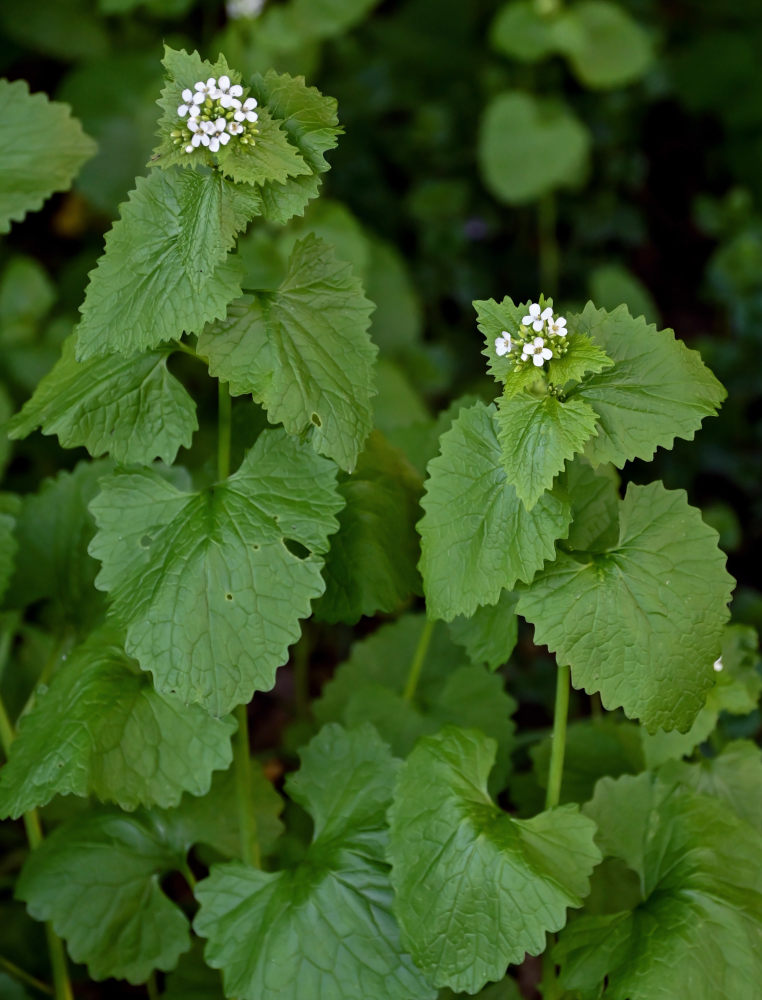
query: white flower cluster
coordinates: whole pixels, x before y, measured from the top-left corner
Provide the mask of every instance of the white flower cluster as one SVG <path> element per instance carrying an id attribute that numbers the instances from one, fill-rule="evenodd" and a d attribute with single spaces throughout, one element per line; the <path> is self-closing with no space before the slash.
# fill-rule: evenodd
<path id="1" fill-rule="evenodd" d="M 231 19 L 238 19 L 247 18 L 252 19 L 257 17 L 263 9 L 265 0 L 227 0 L 226 7 L 227 16 Z"/>
<path id="2" fill-rule="evenodd" d="M 177 110 L 178 117 L 183 120 L 183 128 L 172 132 L 176 145 L 183 144 L 186 153 L 191 153 L 200 146 L 208 148 L 210 152 L 216 152 L 234 137 L 240 137 L 239 141 L 246 144 L 252 141 L 257 131 L 253 125 L 258 119 L 256 98 L 251 97 L 241 100 L 244 92 L 240 85 L 231 83 L 229 76 L 223 75 L 219 79 L 213 78 L 195 83 L 193 91 L 189 87 L 182 91 L 182 103 Z"/>
<path id="3" fill-rule="evenodd" d="M 531 359 L 533 365 L 539 368 L 554 357 L 560 357 L 566 353 L 566 318 L 559 316 L 555 318 L 551 307 L 541 308 L 541 304 L 533 303 L 529 307 L 528 314 L 523 317 L 521 327 L 517 334 L 513 336 L 507 331 L 502 331 L 500 336 L 495 341 L 495 349 L 498 356 L 503 356 L 514 351 L 521 353 L 515 364 L 526 363 Z M 533 332 L 542 336 L 532 336 Z"/>

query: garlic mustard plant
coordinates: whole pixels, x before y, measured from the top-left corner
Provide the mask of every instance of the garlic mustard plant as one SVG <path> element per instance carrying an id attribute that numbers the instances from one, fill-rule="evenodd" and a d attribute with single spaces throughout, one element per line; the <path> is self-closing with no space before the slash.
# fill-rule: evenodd
<path id="1" fill-rule="evenodd" d="M 623 306 L 486 299 L 473 303 L 489 378 L 435 418 L 391 358 L 432 371 L 433 358 L 399 321 L 399 300 L 414 296 L 400 255 L 339 202 L 316 200 L 340 131 L 336 102 L 298 76 L 244 66 L 250 53 L 234 43 L 235 61 L 166 47 L 155 152 L 121 206 L 87 282 L 77 321 L 51 324 L 39 366 L 29 364 L 28 318 L 48 287 L 24 252 L 0 272 L 0 329 L 15 371 L 30 380 L 12 417 L 1 392 L 0 465 L 23 438 L 32 438 L 0 497 L 0 840 L 8 846 L 0 881 L 0 996 L 141 996 L 153 1000 L 434 1000 L 470 996 L 515 1000 L 528 983 L 548 1000 L 684 1000 L 747 1000 L 762 982 L 761 753 L 753 741 L 762 686 L 753 628 L 727 623 L 733 581 L 715 531 L 683 492 L 646 479 L 653 454 L 694 438 L 726 393 L 695 350 Z M 66 106 L 0 80 L 0 224 L 8 227 L 72 181 L 95 148 Z M 601 2 L 509 4 L 507 14 L 571 60 L 616 34 L 617 9 Z M 298 59 L 290 30 L 309 19 L 327 33 L 357 9 L 284 0 L 251 49 Z M 62 470 L 28 493 L 29 466 L 56 467 Z M 248 38 L 248 27 L 226 25 L 231 42 Z M 57 446 L 87 455 L 73 465 Z M 554 217 L 544 206 L 545 242 Z"/>

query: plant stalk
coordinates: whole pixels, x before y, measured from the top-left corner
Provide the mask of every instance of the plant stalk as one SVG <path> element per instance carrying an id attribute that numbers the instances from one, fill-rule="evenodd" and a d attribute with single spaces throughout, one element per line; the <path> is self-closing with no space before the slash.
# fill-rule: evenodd
<path id="1" fill-rule="evenodd" d="M 434 628 L 435 622 L 427 619 L 421 633 L 411 663 L 402 697 L 406 701 L 411 701 L 415 694 Z"/>
<path id="2" fill-rule="evenodd" d="M 55 995 L 52 987 L 38 979 L 3 956 L 0 956 L 0 970 L 4 970 L 9 976 L 26 985 L 40 992 L 50 996 Z"/>
<path id="3" fill-rule="evenodd" d="M 553 728 L 551 740 L 551 751 L 545 807 L 549 809 L 559 804 L 564 762 L 568 711 L 570 690 L 570 667 L 565 665 L 559 665 L 557 669 L 557 680 Z"/>
<path id="4" fill-rule="evenodd" d="M 557 217 L 555 196 L 552 192 L 544 195 L 540 198 L 538 205 L 539 272 L 541 290 L 547 296 L 556 296 L 558 292 L 560 265 L 559 249 L 556 231 Z"/>

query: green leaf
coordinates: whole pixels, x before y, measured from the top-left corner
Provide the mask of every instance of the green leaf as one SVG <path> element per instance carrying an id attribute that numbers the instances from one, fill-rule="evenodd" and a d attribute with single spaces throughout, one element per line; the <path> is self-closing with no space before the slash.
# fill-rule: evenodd
<path id="1" fill-rule="evenodd" d="M 275 669 L 287 659 L 287 647 L 299 637 L 298 620 L 310 614 L 310 600 L 322 594 L 322 556 L 337 525 L 334 515 L 343 504 L 336 491 L 334 466 L 280 431 L 262 432 L 235 476 L 202 492 L 182 493 L 153 470 L 117 473 L 103 483 L 102 492 L 91 506 L 99 529 L 89 551 L 104 564 L 95 584 L 110 593 L 115 614 L 127 628 L 127 651 L 153 673 L 157 690 L 202 704 L 214 715 L 226 714 L 237 704 L 248 702 L 255 690 L 267 690 L 273 685 Z"/>
<path id="2" fill-rule="evenodd" d="M 155 172 L 136 181 L 136 187 L 122 207 L 122 215 L 106 237 L 105 252 L 90 276 L 78 331 L 77 356 L 80 361 L 116 352 L 129 355 L 156 346 L 165 341 L 181 337 L 184 332 L 199 331 L 205 323 L 224 316 L 227 304 L 241 294 L 238 272 L 226 259 L 237 234 L 257 211 L 257 195 L 252 189 L 225 180 L 220 174 L 177 169 Z"/>
<path id="3" fill-rule="evenodd" d="M 378 612 L 393 613 L 411 594 L 420 593 L 420 578 L 418 574 L 419 542 L 415 524 L 420 515 L 419 498 L 422 487 L 420 478 L 401 453 L 386 442 L 382 435 L 374 430 L 360 456 L 354 474 L 340 477 L 338 489 L 346 504 L 338 516 L 339 530 L 333 538 L 323 573 L 327 591 L 314 606 L 315 615 L 322 621 L 354 623 L 363 615 L 371 616 Z"/>
<path id="4" fill-rule="evenodd" d="M 546 99 L 539 99 L 520 91 L 507 91 L 493 98 L 484 112 L 479 133 L 479 165 L 486 188 L 499 200 L 509 204 L 524 204 L 558 188 L 578 186 L 587 170 L 591 137 L 587 129 L 564 104 Z"/>
<path id="5" fill-rule="evenodd" d="M 132 357 L 108 356 L 80 363 L 75 360 L 75 337 L 70 337 L 64 344 L 61 359 L 38 385 L 33 396 L 9 423 L 9 436 L 13 439 L 23 438 L 40 426 L 44 434 L 56 434 L 63 448 L 85 446 L 94 458 L 109 452 L 117 462 L 149 464 L 157 457 L 171 465 L 180 447 L 189 447 L 194 432 L 198 427 L 195 404 L 183 386 L 167 370 L 168 350 L 158 350 Z"/>
<path id="6" fill-rule="evenodd" d="M 498 402 L 497 423 L 497 434 L 502 453 L 502 464 L 509 482 L 527 509 L 531 510 L 546 491 L 552 487 L 555 477 L 596 432 L 597 415 L 590 406 L 577 398 L 563 402 L 552 396 L 537 397 L 523 391 L 509 398 L 501 397 Z"/>
<path id="7" fill-rule="evenodd" d="M 551 493 L 545 494 L 531 511 L 527 511 L 506 479 L 496 432 L 495 409 L 479 403 L 461 413 L 441 440 L 441 455 L 429 462 L 429 477 L 421 504 L 426 514 L 418 525 L 422 541 L 421 570 L 429 615 L 449 621 L 459 613 L 469 618 L 478 606 L 496 603 L 503 589 L 513 589 L 518 580 L 529 582 L 545 560 L 553 558 L 555 540 L 566 535 L 570 518 L 568 502 Z"/>
<path id="8" fill-rule="evenodd" d="M 474 731 L 448 727 L 439 734 L 420 741 L 404 765 L 389 814 L 391 827 L 389 849 L 395 893 L 395 910 L 405 942 L 418 966 L 438 985 L 474 993 L 491 980 L 503 978 L 507 964 L 521 961 L 525 953 L 538 954 L 546 947 L 546 933 L 556 931 L 566 923 L 566 908 L 580 906 L 589 889 L 589 876 L 601 856 L 593 841 L 596 826 L 574 806 L 564 806 L 527 820 L 516 820 L 501 811 L 489 797 L 485 783 L 497 749 L 493 741 Z"/>
<path id="9" fill-rule="evenodd" d="M 591 271 L 588 279 L 590 294 L 590 299 L 611 313 L 621 304 L 625 304 L 633 317 L 643 316 L 647 323 L 658 324 L 659 311 L 649 290 L 636 276 L 620 263 L 608 263 L 597 266 Z"/>
<path id="10" fill-rule="evenodd" d="M 294 17 L 308 38 L 329 38 L 347 32 L 366 17 L 371 10 L 378 5 L 379 0 L 293 0 L 292 8 Z"/>
<path id="11" fill-rule="evenodd" d="M 290 870 L 266 873 L 236 862 L 212 867 L 210 876 L 195 889 L 200 908 L 193 927 L 208 940 L 204 957 L 212 967 L 222 969 L 226 994 L 249 1000 L 278 996 L 282 1000 L 300 1000 L 304 997 L 329 997 L 333 1000 L 356 1000 L 359 988 L 364 997 L 382 996 L 387 1000 L 433 1000 L 436 994 L 400 947 L 398 929 L 391 913 L 392 895 L 385 854 L 388 837 L 385 816 L 398 766 L 370 725 L 349 733 L 337 726 L 328 726 L 303 750 L 301 770 L 287 782 L 290 796 L 308 810 L 314 819 L 314 837 L 303 862 Z"/>
<path id="12" fill-rule="evenodd" d="M 72 653 L 53 678 L 48 691 L 40 692 L 33 707 L 23 718 L 6 766 L 0 772 L 0 816 L 17 818 L 24 812 L 47 803 L 56 794 L 94 795 L 130 811 L 141 805 L 176 806 L 184 790 L 202 796 L 209 791 L 213 771 L 229 767 L 233 756 L 229 738 L 236 727 L 233 718 L 213 719 L 198 706 L 186 706 L 176 698 L 167 698 L 154 691 L 148 676 L 124 653 L 119 632 L 110 626 L 98 631 Z"/>
<path id="13" fill-rule="evenodd" d="M 432 734 L 448 723 L 457 723 L 479 730 L 496 741 L 498 748 L 498 763 L 492 775 L 491 787 L 498 793 L 505 787 L 509 773 L 515 726 L 510 718 L 516 710 L 516 702 L 505 691 L 502 677 L 491 675 L 482 664 L 464 665 L 462 652 L 448 639 L 448 631 L 440 622 L 435 625 L 415 687 L 408 691 L 412 666 L 417 657 L 425 620 L 423 615 L 407 615 L 394 623 L 383 626 L 369 638 L 354 645 L 349 659 L 340 666 L 312 706 L 315 717 L 319 723 L 340 722 L 351 729 L 370 721 L 398 757 L 406 757 L 421 736 Z"/>
<path id="14" fill-rule="evenodd" d="M 28 212 L 37 210 L 52 193 L 68 189 L 80 168 L 96 151 L 95 143 L 83 132 L 80 123 L 71 117 L 68 105 L 50 101 L 41 93 L 30 95 L 26 82 L 0 80 L 0 142 L 3 152 L 0 168 L 0 233 L 8 233 L 11 222 L 21 221 Z"/>
<path id="15" fill-rule="evenodd" d="M 672 761 L 664 765 L 659 772 L 660 779 L 668 783 L 680 783 L 703 795 L 707 795 L 720 800 L 730 806 L 740 818 L 751 824 L 758 832 L 762 833 L 762 750 L 750 741 L 740 740 L 731 742 L 715 757 L 703 758 L 696 762 Z"/>
<path id="16" fill-rule="evenodd" d="M 544 58 L 556 50 L 554 30 L 555 18 L 540 13 L 536 3 L 529 0 L 507 3 L 500 9 L 490 29 L 490 41 L 493 48 L 506 55 L 523 62 L 534 62 Z"/>
<path id="17" fill-rule="evenodd" d="M 606 855 L 622 859 L 640 875 L 642 900 L 634 909 L 577 919 L 564 931 L 552 957 L 560 964 L 562 987 L 590 991 L 583 995 L 600 996 L 605 979 L 605 995 L 613 1000 L 671 1000 L 680 995 L 700 1000 L 730 1000 L 754 994 L 762 976 L 762 958 L 757 944 L 762 930 L 762 877 L 759 864 L 762 835 L 716 800 L 660 782 L 647 773 L 636 778 L 604 779 L 597 785 L 595 797 L 585 811 L 599 824 L 599 841 Z"/>
<path id="18" fill-rule="evenodd" d="M 425 616 L 421 614 L 405 614 L 396 621 L 385 623 L 369 636 L 352 644 L 349 658 L 339 666 L 333 676 L 323 687 L 319 698 L 315 700 L 312 707 L 316 720 L 322 725 L 329 722 L 344 721 L 353 695 L 362 686 L 385 686 L 391 690 L 402 693 L 408 680 L 409 671 L 426 624 Z M 415 693 L 415 700 L 427 703 L 436 700 L 445 677 L 464 664 L 463 652 L 451 640 L 448 629 L 438 621 L 433 628 Z M 399 751 L 397 756 L 406 756 L 405 751 Z"/>
<path id="19" fill-rule="evenodd" d="M 203 954 L 200 941 L 196 939 L 191 951 L 181 957 L 177 969 L 166 977 L 164 990 L 161 995 L 162 1000 L 224 1000 L 221 977 L 218 971 L 209 968 L 203 959 Z"/>
<path id="20" fill-rule="evenodd" d="M 211 781 L 211 789 L 200 798 L 193 793 L 184 795 L 178 807 L 163 814 L 163 820 L 172 832 L 173 839 L 184 845 L 206 844 L 226 858 L 240 858 L 242 848 L 240 826 L 240 805 L 238 797 L 236 767 L 215 773 Z M 249 791 L 257 838 L 261 855 L 266 856 L 271 853 L 283 829 L 279 816 L 283 808 L 283 800 L 265 775 L 258 761 L 252 759 L 250 763 L 251 783 Z"/>
<path id="21" fill-rule="evenodd" d="M 510 591 L 503 590 L 496 604 L 477 607 L 472 616 L 468 618 L 457 616 L 450 624 L 450 633 L 454 641 L 465 649 L 472 663 L 483 663 L 492 671 L 507 662 L 517 642 L 518 630 L 518 623 L 515 611 L 518 596 Z"/>
<path id="22" fill-rule="evenodd" d="M 646 768 L 641 741 L 642 730 L 634 724 L 620 721 L 610 717 L 598 719 L 583 719 L 570 723 L 567 732 L 561 793 L 561 803 L 572 802 L 583 803 L 592 798 L 596 782 L 604 776 L 617 777 L 622 774 L 638 774 Z M 552 749 L 552 737 L 549 736 L 530 750 L 534 772 L 540 787 L 546 789 Z"/>
<path id="23" fill-rule="evenodd" d="M 330 169 L 324 155 L 336 146 L 339 136 L 343 130 L 338 124 L 336 100 L 323 95 L 315 88 L 307 87 L 303 77 L 293 77 L 270 70 L 263 76 L 257 75 L 252 78 L 252 95 L 256 97 L 260 106 L 265 107 L 286 133 L 291 144 L 296 148 L 312 171 L 312 175 L 291 178 L 284 183 L 268 183 L 262 187 L 262 207 L 265 218 L 272 222 L 284 224 L 295 215 L 302 215 L 307 204 L 318 192 L 321 174 Z"/>
<path id="24" fill-rule="evenodd" d="M 290 258 L 287 276 L 277 290 L 244 296 L 230 307 L 227 318 L 202 334 L 197 350 L 208 359 L 211 374 L 230 383 L 230 391 L 235 395 L 249 393 L 267 409 L 271 422 L 282 422 L 290 434 L 301 434 L 311 428 L 314 449 L 334 459 L 343 468 L 352 471 L 372 425 L 373 365 L 376 349 L 367 335 L 371 307 L 349 265 L 338 261 L 329 245 L 310 235 L 296 244 Z"/>
<path id="25" fill-rule="evenodd" d="M 583 334 L 576 332 L 572 328 L 567 338 L 567 353 L 561 357 L 551 359 L 548 363 L 548 380 L 560 388 L 568 387 L 570 381 L 581 381 L 586 374 L 597 373 L 611 367 L 613 363 L 609 357 L 588 337 Z"/>
<path id="26" fill-rule="evenodd" d="M 26 902 L 31 917 L 51 922 L 57 934 L 66 941 L 72 960 L 87 964 L 92 979 L 99 980 L 110 977 L 123 978 L 134 984 L 143 983 L 154 969 L 171 970 L 191 944 L 187 918 L 160 888 L 159 877 L 181 865 L 182 860 L 147 820 L 110 810 L 83 815 L 56 829 L 29 855 L 17 884 L 16 896 Z"/>
<path id="27" fill-rule="evenodd" d="M 0 601 L 4 596 L 14 570 L 16 552 L 18 547 L 14 536 L 15 518 L 5 513 L 0 513 Z"/>
<path id="28" fill-rule="evenodd" d="M 571 553 L 576 550 L 600 552 L 616 546 L 619 534 L 619 475 L 612 465 L 606 465 L 593 469 L 584 457 L 580 456 L 568 464 L 559 484 L 561 489 L 566 491 L 572 503 L 572 522 L 568 537 L 561 545 L 564 550 Z"/>
<path id="29" fill-rule="evenodd" d="M 660 728 L 687 731 L 698 714 L 713 680 L 712 663 L 719 653 L 733 581 L 725 569 L 725 556 L 717 546 L 717 533 L 702 522 L 699 511 L 689 506 L 684 491 L 667 491 L 659 482 L 644 486 L 629 485 L 624 500 L 620 502 L 618 543 L 600 553 L 561 554 L 521 593 L 517 611 L 535 625 L 535 641 L 555 651 L 559 662 L 571 665 L 574 686 L 599 692 L 606 709 L 622 706 L 629 717 L 640 719 L 650 731 Z"/>
<path id="30" fill-rule="evenodd" d="M 759 671 L 758 637 L 755 629 L 749 626 L 734 624 L 726 627 L 724 631 L 721 653 L 721 670 L 717 671 L 715 666 L 715 686 L 710 692 L 708 703 L 718 711 L 725 711 L 737 715 L 744 715 L 753 711 L 758 705 L 762 691 L 762 677 Z"/>
<path id="31" fill-rule="evenodd" d="M 22 607 L 44 599 L 53 603 L 53 619 L 77 625 L 84 633 L 102 618 L 104 600 L 93 587 L 98 565 L 88 554 L 87 549 L 96 529 L 87 505 L 99 491 L 99 479 L 113 468 L 110 461 L 80 462 L 72 472 L 61 471 L 54 479 L 44 480 L 37 494 L 25 495 L 17 520 L 16 535 L 20 553 L 11 590 L 14 607 Z"/>
<path id="32" fill-rule="evenodd" d="M 599 416 L 598 436 L 589 443 L 588 454 L 594 463 L 612 462 L 619 467 L 636 458 L 650 460 L 658 447 L 672 448 L 675 438 L 692 439 L 705 416 L 715 415 L 726 394 L 724 389 L 702 362 L 699 354 L 678 341 L 671 330 L 658 331 L 641 318 L 633 319 L 623 305 L 610 314 L 588 303 L 582 313 L 574 319 L 575 328 L 586 332 L 614 361 L 613 367 L 592 376 L 569 394 L 587 401 Z"/>
<path id="33" fill-rule="evenodd" d="M 601 0 L 584 0 L 565 9 L 555 31 L 556 47 L 566 55 L 576 76 L 586 87 L 603 89 L 619 87 L 633 82 L 644 75 L 653 60 L 653 53 L 649 36 L 631 16 L 617 4 Z"/>

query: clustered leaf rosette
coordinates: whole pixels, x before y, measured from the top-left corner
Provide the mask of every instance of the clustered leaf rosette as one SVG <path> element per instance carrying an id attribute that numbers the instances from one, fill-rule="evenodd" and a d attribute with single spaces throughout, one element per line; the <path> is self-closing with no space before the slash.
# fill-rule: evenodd
<path id="1" fill-rule="evenodd" d="M 205 81 L 196 81 L 192 91 L 189 87 L 182 90 L 182 103 L 176 108 L 180 126 L 171 133 L 175 145 L 182 146 L 186 154 L 191 154 L 202 146 L 215 153 L 233 139 L 244 145 L 254 142 L 258 131 L 255 124 L 258 120 L 257 101 L 254 97 L 244 97 L 244 88 L 239 84 L 232 83 L 229 75 L 223 74 L 218 78 L 210 77 Z"/>

